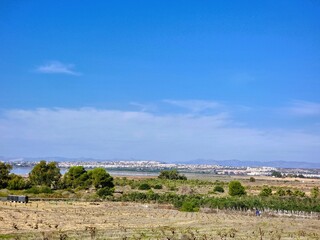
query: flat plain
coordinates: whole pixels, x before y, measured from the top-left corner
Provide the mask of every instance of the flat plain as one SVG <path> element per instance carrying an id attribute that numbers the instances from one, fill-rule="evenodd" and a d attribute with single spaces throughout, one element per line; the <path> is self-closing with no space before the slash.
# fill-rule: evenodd
<path id="1" fill-rule="evenodd" d="M 0 202 L 0 239 L 127 239 L 253 239 L 320 239 L 320 221 L 316 218 L 277 216 L 271 216 L 263 213 L 257 218 L 253 212 L 221 211 L 201 212 L 182 212 L 173 209 L 168 205 L 112 202 L 102 202 L 96 203 L 72 201 L 39 201 L 26 204 L 18 203 Z"/>

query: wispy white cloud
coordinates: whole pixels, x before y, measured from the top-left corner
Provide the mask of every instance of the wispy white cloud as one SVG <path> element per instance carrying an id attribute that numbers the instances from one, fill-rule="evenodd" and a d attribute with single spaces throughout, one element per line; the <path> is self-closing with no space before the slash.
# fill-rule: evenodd
<path id="1" fill-rule="evenodd" d="M 290 107 L 287 108 L 287 111 L 292 114 L 299 116 L 306 117 L 316 116 L 320 116 L 320 103 L 305 101 L 297 100 L 292 102 Z"/>
<path id="2" fill-rule="evenodd" d="M 47 74 L 64 74 L 78 76 L 82 74 L 74 70 L 74 64 L 65 64 L 58 61 L 52 61 L 48 63 L 43 65 L 36 68 L 36 72 Z"/>
<path id="3" fill-rule="evenodd" d="M 134 106 L 140 109 L 140 111 L 144 112 L 148 111 L 148 112 L 152 111 L 156 111 L 158 108 L 155 104 L 149 103 L 144 103 L 134 102 L 130 102 L 130 105 Z"/>
<path id="4" fill-rule="evenodd" d="M 32 110 L 10 110 L 3 112 L 0 116 L 0 154 L 10 156 L 14 155 L 27 156 L 54 156 L 58 155 L 69 157 L 84 156 L 100 158 L 130 158 L 151 159 L 167 161 L 180 161 L 200 158 L 215 159 L 269 160 L 292 160 L 317 161 L 320 154 L 320 135 L 316 132 L 306 132 L 296 129 L 289 129 L 285 130 L 254 128 L 246 126 L 239 126 L 230 116 L 223 113 L 208 115 L 172 114 L 160 115 L 146 112 L 128 111 L 120 111 L 104 109 L 87 108 L 75 109 L 50 109 L 45 108 Z"/>
<path id="5" fill-rule="evenodd" d="M 193 112 L 201 112 L 205 110 L 210 110 L 220 108 L 224 105 L 214 101 L 196 100 L 175 100 L 165 99 L 167 100 L 163 100 L 163 102 L 182 108 L 184 108 Z"/>

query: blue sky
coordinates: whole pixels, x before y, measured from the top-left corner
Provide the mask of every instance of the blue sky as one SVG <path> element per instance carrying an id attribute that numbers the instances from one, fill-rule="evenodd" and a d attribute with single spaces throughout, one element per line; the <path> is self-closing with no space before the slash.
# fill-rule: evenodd
<path id="1" fill-rule="evenodd" d="M 45 156 L 90 157 L 106 159 L 120 158 L 149 159 L 165 161 L 187 161 L 199 158 L 222 160 L 229 159 L 270 161 L 275 160 L 318 162 L 320 154 L 320 2 L 315 0 L 261 1 L 29 1 L 15 1 L 3 0 L 0 5 L 0 156 L 19 156 L 38 157 Z"/>

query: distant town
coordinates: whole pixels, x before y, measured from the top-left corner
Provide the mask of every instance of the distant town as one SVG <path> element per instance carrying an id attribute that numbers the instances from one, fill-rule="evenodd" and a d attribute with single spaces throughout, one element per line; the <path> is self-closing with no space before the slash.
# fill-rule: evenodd
<path id="1" fill-rule="evenodd" d="M 78 160 L 67 161 L 57 161 L 59 167 L 63 169 L 67 169 L 73 166 L 83 166 L 88 169 L 99 167 L 102 167 L 108 170 L 127 171 L 154 172 L 160 172 L 161 170 L 176 169 L 183 173 L 201 173 L 206 174 L 229 175 L 256 176 L 275 176 L 309 178 L 320 178 L 320 169 L 294 168 L 280 168 L 265 166 L 254 167 L 246 166 L 228 166 L 205 164 L 189 164 L 167 163 L 156 161 L 143 161 L 139 160 L 135 161 L 128 160 L 106 161 L 90 161 Z M 39 160 L 13 159 L 4 161 L 10 162 L 14 168 L 24 168 L 22 167 L 30 168 L 37 164 Z"/>

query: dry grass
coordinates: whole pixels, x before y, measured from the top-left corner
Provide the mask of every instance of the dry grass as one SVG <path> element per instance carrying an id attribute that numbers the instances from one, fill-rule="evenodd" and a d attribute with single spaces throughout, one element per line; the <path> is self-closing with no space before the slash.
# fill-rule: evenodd
<path id="1" fill-rule="evenodd" d="M 195 179 L 204 180 L 212 182 L 215 182 L 216 180 L 224 182 L 229 182 L 233 180 L 238 180 L 246 187 L 246 191 L 250 194 L 254 195 L 258 195 L 263 186 L 270 186 L 273 190 L 274 194 L 278 188 L 293 189 L 298 189 L 305 192 L 307 196 L 310 196 L 311 188 L 320 186 L 320 179 L 296 178 L 276 178 L 268 176 L 253 176 L 257 180 L 254 182 L 249 181 L 250 176 L 233 176 L 219 175 L 191 174 L 189 175 L 187 174 L 188 179 Z M 207 193 L 209 190 L 207 185 L 203 187 L 197 187 L 195 190 L 200 193 Z M 220 195 L 223 196 L 227 196 L 227 193 Z"/>
<path id="2" fill-rule="evenodd" d="M 311 219 L 280 217 L 256 217 L 251 213 L 226 212 L 208 213 L 201 212 L 193 213 L 180 212 L 164 205 L 109 202 L 96 203 L 80 202 L 35 202 L 24 204 L 0 202 L 0 238 L 19 239 L 253 239 L 320 239 L 320 221 L 316 219 Z"/>

